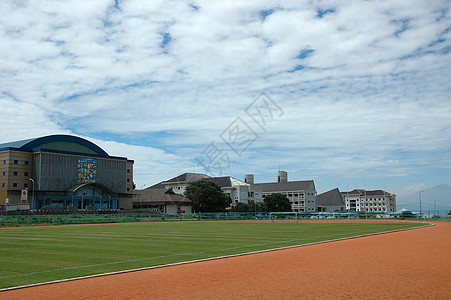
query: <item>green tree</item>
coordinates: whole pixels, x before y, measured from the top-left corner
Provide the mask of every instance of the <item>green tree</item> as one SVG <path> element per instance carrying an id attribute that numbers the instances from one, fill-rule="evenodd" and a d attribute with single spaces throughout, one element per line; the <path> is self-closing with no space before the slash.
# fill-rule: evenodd
<path id="1" fill-rule="evenodd" d="M 268 210 L 265 202 L 258 202 L 257 205 L 256 210 L 259 212 L 267 212 Z"/>
<path id="2" fill-rule="evenodd" d="M 235 212 L 253 212 L 254 210 L 254 205 L 253 203 L 247 204 L 240 202 L 238 203 L 237 203 L 232 207 L 232 211 Z"/>
<path id="3" fill-rule="evenodd" d="M 221 188 L 215 183 L 211 181 L 200 180 L 195 182 L 194 182 L 187 186 L 185 192 L 185 197 L 193 201 L 193 210 L 196 212 L 221 212 L 225 211 L 225 208 L 229 206 L 231 202 L 231 199 L 229 195 L 222 192 Z"/>
<path id="4" fill-rule="evenodd" d="M 275 193 L 267 196 L 264 198 L 264 202 L 266 206 L 266 208 L 268 212 L 286 212 L 291 211 L 291 203 L 290 203 L 288 198 L 284 195 L 279 193 Z"/>

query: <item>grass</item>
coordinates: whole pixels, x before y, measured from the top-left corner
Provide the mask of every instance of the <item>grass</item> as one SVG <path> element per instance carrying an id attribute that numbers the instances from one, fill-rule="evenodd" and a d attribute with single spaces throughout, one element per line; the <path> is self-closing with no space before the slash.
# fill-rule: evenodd
<path id="1" fill-rule="evenodd" d="M 141 223 L 86 226 L 56 226 L 52 227 L 8 228 L 0 229 L 0 288 L 4 288 L 97 274 L 166 264 L 276 248 L 381 232 L 418 226 L 420 224 L 408 223 L 268 223 L 225 222 L 162 222 L 158 223 Z"/>

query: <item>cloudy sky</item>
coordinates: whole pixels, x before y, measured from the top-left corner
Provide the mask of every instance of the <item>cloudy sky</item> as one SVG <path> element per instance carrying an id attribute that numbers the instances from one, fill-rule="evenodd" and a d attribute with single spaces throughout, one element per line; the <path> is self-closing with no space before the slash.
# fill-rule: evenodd
<path id="1" fill-rule="evenodd" d="M 279 169 L 288 171 L 289 180 L 314 179 L 318 193 L 337 187 L 341 190 L 366 187 L 370 189 L 384 188 L 401 196 L 441 183 L 451 184 L 451 36 L 450 1 L 392 1 L 145 1 L 141 0 L 51 1 L 0 1 L 0 108 L 1 112 L 0 143 L 54 134 L 75 134 L 98 144 L 111 155 L 127 157 L 135 161 L 135 181 L 138 189 L 186 172 L 231 175 L 241 179 L 244 173 L 254 173 L 256 182 L 274 181 Z"/>

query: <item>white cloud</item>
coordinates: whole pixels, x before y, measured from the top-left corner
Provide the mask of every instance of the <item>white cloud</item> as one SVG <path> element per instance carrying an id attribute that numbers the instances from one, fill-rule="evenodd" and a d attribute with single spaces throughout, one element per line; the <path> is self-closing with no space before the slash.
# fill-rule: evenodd
<path id="1" fill-rule="evenodd" d="M 139 182 L 183 172 L 192 165 L 191 158 L 200 154 L 211 141 L 220 141 L 219 135 L 237 116 L 246 117 L 244 110 L 261 91 L 266 91 L 284 110 L 284 116 L 274 122 L 249 151 L 230 172 L 245 173 L 247 168 L 263 172 L 274 156 L 294 170 L 308 168 L 311 175 L 344 174 L 352 167 L 354 176 L 389 176 L 408 177 L 429 165 L 437 166 L 448 160 L 445 154 L 450 152 L 451 106 L 449 96 L 451 20 L 447 1 L 328 1 L 247 1 L 243 2 L 181 1 L 125 1 L 115 7 L 113 1 L 49 1 L 29 2 L 3 1 L 0 5 L 2 16 L 0 23 L 0 103 L 10 118 L 1 129 L 0 140 L 6 141 L 59 132 L 68 132 L 69 127 L 81 135 L 97 137 L 100 145 L 111 136 L 121 136 L 121 143 L 105 144 L 135 160 Z M 145 136 L 147 132 L 154 140 L 136 140 L 133 136 Z M 318 16 L 318 9 L 324 11 L 322 17 Z"/>
<path id="2" fill-rule="evenodd" d="M 406 186 L 400 191 L 398 196 L 407 196 L 418 192 L 425 189 L 429 186 L 425 183 L 415 183 L 417 184 L 413 184 Z"/>
<path id="3" fill-rule="evenodd" d="M 134 181 L 138 189 L 145 185 L 147 187 L 166 179 L 172 178 L 182 170 L 193 170 L 194 164 L 180 159 L 177 155 L 171 154 L 163 150 L 151 147 L 141 146 L 137 146 L 128 144 L 83 137 L 98 145 L 110 155 L 113 156 L 126 157 L 134 161 Z"/>

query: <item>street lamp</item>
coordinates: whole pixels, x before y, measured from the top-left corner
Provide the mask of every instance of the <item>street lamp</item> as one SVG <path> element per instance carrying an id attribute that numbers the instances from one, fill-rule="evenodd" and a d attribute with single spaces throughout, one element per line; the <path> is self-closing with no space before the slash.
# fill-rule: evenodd
<path id="1" fill-rule="evenodd" d="M 437 216 L 436 205 L 436 200 L 434 200 L 434 216 Z"/>
<path id="2" fill-rule="evenodd" d="M 33 179 L 31 178 L 29 178 L 30 182 L 31 180 L 33 184 L 32 196 L 32 200 L 31 203 L 32 201 L 32 206 L 34 206 L 34 197 L 35 183 Z"/>
<path id="3" fill-rule="evenodd" d="M 420 192 L 419 190 L 419 199 L 420 213 L 420 218 L 422 216 L 422 212 L 421 199 L 421 193 L 425 192 L 423 191 L 425 190 L 421 190 Z"/>
<path id="4" fill-rule="evenodd" d="M 256 205 L 257 203 L 255 199 L 254 202 L 254 218 L 256 218 L 256 210 L 257 212 L 256 208 Z"/>
<path id="5" fill-rule="evenodd" d="M 141 197 L 139 197 L 140 207 L 141 211 L 142 210 L 142 206 L 143 206 Z M 143 189 L 146 185 L 147 184 L 143 184 L 141 188 L 141 192 Z"/>

